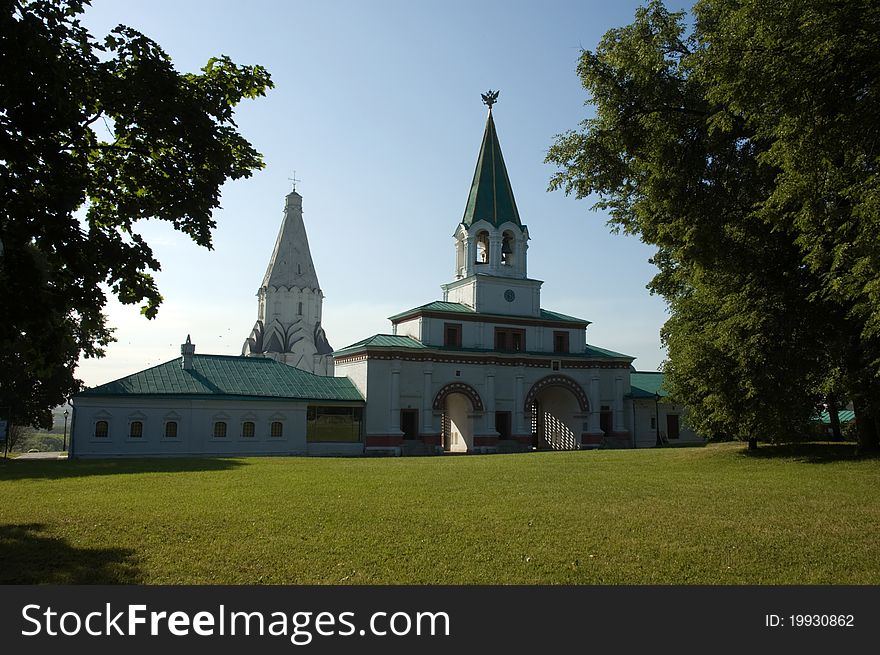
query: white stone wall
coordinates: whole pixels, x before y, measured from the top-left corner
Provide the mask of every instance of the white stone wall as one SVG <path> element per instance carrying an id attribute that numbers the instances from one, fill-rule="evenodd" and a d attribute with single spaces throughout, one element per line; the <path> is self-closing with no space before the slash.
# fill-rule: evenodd
<path id="1" fill-rule="evenodd" d="M 74 457 L 119 457 L 265 455 L 358 454 L 363 453 L 363 443 L 306 443 L 306 414 L 308 403 L 303 401 L 261 400 L 159 399 L 111 397 L 74 398 L 74 411 L 71 429 L 71 451 Z M 135 439 L 128 435 L 131 420 L 143 422 L 143 436 Z M 105 419 L 109 425 L 108 438 L 95 437 L 95 423 Z M 165 438 L 165 424 L 169 419 L 178 422 L 178 437 Z M 228 435 L 224 438 L 213 437 L 215 421 L 225 421 Z M 246 420 L 255 423 L 255 436 L 242 437 L 242 425 Z M 283 423 L 282 437 L 270 437 L 270 427 L 273 420 Z"/>
<path id="2" fill-rule="evenodd" d="M 585 346 L 585 330 L 562 327 L 527 325 L 519 325 L 501 322 L 493 323 L 462 320 L 452 315 L 443 318 L 423 317 L 417 326 L 422 336 L 421 341 L 427 345 L 444 346 L 445 328 L 446 323 L 462 325 L 462 348 L 487 349 L 492 350 L 495 346 L 495 328 L 521 329 L 525 331 L 525 350 L 531 352 L 540 352 L 547 353 L 548 357 L 555 357 L 553 340 L 555 331 L 563 331 L 569 333 L 569 353 L 582 353 Z M 406 334 L 417 338 L 415 327 L 418 319 L 414 319 L 398 325 L 397 335 Z"/>
<path id="3" fill-rule="evenodd" d="M 494 411 L 511 411 L 514 435 L 530 431 L 523 417 L 523 404 L 531 386 L 546 376 L 561 374 L 573 378 L 590 397 L 592 379 L 596 378 L 595 426 L 598 430 L 598 410 L 601 405 L 612 406 L 621 429 L 628 431 L 633 421 L 627 414 L 623 396 L 629 393 L 629 377 L 627 369 L 564 369 L 556 372 L 547 367 L 487 365 L 464 363 L 397 360 L 371 358 L 368 362 L 337 363 L 337 375 L 350 375 L 359 389 L 368 388 L 365 422 L 367 435 L 399 435 L 399 412 L 401 408 L 418 409 L 421 434 L 439 434 L 441 430 L 440 413 L 430 409 L 436 394 L 446 385 L 453 382 L 462 382 L 474 388 L 482 399 L 485 411 L 474 416 L 474 435 L 495 435 Z M 572 431 L 581 431 L 592 419 L 588 414 L 571 423 Z M 367 378 L 363 384 L 364 370 Z"/>
<path id="4" fill-rule="evenodd" d="M 635 427 L 635 444 L 637 448 L 646 448 L 655 447 L 657 442 L 657 431 L 652 425 L 652 419 L 659 418 L 659 427 L 662 434 L 666 434 L 668 414 L 675 414 L 679 415 L 680 434 L 678 439 L 669 440 L 669 445 L 688 445 L 705 443 L 704 439 L 695 433 L 687 423 L 686 411 L 683 406 L 666 403 L 662 401 L 655 405 L 654 399 L 638 399 L 632 401 L 630 407 L 630 415 L 634 409 Z"/>

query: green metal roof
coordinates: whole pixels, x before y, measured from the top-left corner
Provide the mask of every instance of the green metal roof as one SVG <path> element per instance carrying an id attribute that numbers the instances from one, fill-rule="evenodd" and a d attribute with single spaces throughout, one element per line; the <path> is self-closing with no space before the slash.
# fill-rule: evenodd
<path id="1" fill-rule="evenodd" d="M 193 355 L 193 369 L 183 369 L 179 358 L 82 392 L 81 396 L 195 396 L 299 399 L 308 400 L 362 401 L 363 397 L 351 381 L 347 378 L 319 376 L 267 358 L 215 355 Z"/>
<path id="2" fill-rule="evenodd" d="M 434 301 L 392 316 L 388 319 L 393 322 L 404 317 L 427 312 L 468 314 L 477 315 L 474 309 L 464 304 L 442 301 Z M 516 315 L 494 314 L 478 314 L 489 319 L 521 318 L 532 320 L 541 320 L 572 323 L 583 325 L 589 325 L 590 321 L 560 313 L 541 309 L 539 317 L 533 317 Z"/>
<path id="3" fill-rule="evenodd" d="M 474 309 L 464 304 L 444 301 L 434 301 L 424 305 L 405 311 L 389 317 L 392 322 L 400 318 L 414 314 L 424 312 L 462 313 L 475 314 Z"/>
<path id="4" fill-rule="evenodd" d="M 540 309 L 540 318 L 546 320 L 550 320 L 562 322 L 568 322 L 586 324 L 590 324 L 591 322 L 587 320 L 556 312 L 548 311 L 550 310 Z"/>
<path id="5" fill-rule="evenodd" d="M 462 222 L 467 227 L 480 220 L 485 220 L 496 227 L 505 222 L 510 221 L 521 227 L 521 223 L 512 189 L 504 162 L 494 123 L 492 113 L 490 108 L 478 159 Z"/>
<path id="6" fill-rule="evenodd" d="M 370 347 L 404 348 L 409 349 L 424 349 L 428 347 L 416 339 L 408 336 L 377 334 L 356 343 L 352 344 L 334 352 L 335 357 L 348 352 L 364 349 Z"/>
<path id="7" fill-rule="evenodd" d="M 855 419 L 855 415 L 853 410 L 838 410 L 838 416 L 840 423 L 846 423 Z M 828 411 L 823 411 L 819 418 L 821 423 L 826 424 L 831 424 L 830 415 Z"/>
<path id="8" fill-rule="evenodd" d="M 378 334 L 334 352 L 334 356 L 341 356 L 354 352 L 374 348 L 387 348 L 442 351 L 458 353 L 468 353 L 510 355 L 525 355 L 555 358 L 604 359 L 623 359 L 632 360 L 632 357 L 612 351 L 588 345 L 583 352 L 562 354 L 536 351 L 496 351 L 492 349 L 470 348 L 465 348 L 435 345 L 426 345 L 413 337 L 396 335 Z"/>
<path id="9" fill-rule="evenodd" d="M 592 358 L 626 359 L 633 360 L 636 359 L 631 356 L 595 346 L 586 343 L 585 350 L 585 354 Z"/>
<path id="10" fill-rule="evenodd" d="M 657 393 L 661 397 L 666 397 L 669 393 L 662 387 L 665 375 L 661 372 L 637 372 L 633 371 L 630 376 L 631 390 L 631 397 L 636 398 L 648 398 L 653 399 Z"/>

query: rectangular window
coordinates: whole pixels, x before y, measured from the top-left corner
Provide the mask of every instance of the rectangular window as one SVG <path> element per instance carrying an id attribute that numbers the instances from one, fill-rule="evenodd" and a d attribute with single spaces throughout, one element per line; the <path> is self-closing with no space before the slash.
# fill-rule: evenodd
<path id="1" fill-rule="evenodd" d="M 309 406 L 307 410 L 307 426 L 306 434 L 308 442 L 361 442 L 361 430 L 363 418 L 363 407 L 315 406 Z"/>
<path id="2" fill-rule="evenodd" d="M 449 347 L 455 347 L 460 348 L 462 344 L 462 324 L 444 323 L 444 346 Z"/>
<path id="3" fill-rule="evenodd" d="M 176 421 L 169 421 L 165 423 L 165 429 L 164 434 L 165 438 L 176 438 L 178 433 L 178 425 Z"/>
<path id="4" fill-rule="evenodd" d="M 417 439 L 419 435 L 418 424 L 419 411 L 415 409 L 400 409 L 400 428 L 404 435 L 403 439 Z"/>
<path id="5" fill-rule="evenodd" d="M 553 336 L 553 352 L 558 353 L 569 353 L 569 331 L 554 331 Z"/>
<path id="6" fill-rule="evenodd" d="M 495 413 L 495 424 L 496 430 L 499 434 L 499 439 L 510 439 L 512 435 L 512 423 L 511 412 L 507 411 L 499 411 Z"/>
<path id="7" fill-rule="evenodd" d="M 513 328 L 495 328 L 495 350 L 505 352 L 521 352 L 526 350 L 525 330 Z"/>
<path id="8" fill-rule="evenodd" d="M 613 413 L 611 410 L 610 406 L 601 406 L 600 417 L 600 429 L 607 435 L 612 432 L 613 420 Z"/>

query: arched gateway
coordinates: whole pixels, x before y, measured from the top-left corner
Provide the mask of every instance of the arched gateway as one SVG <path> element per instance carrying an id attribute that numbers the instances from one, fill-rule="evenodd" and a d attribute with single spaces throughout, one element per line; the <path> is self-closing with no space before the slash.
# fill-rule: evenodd
<path id="1" fill-rule="evenodd" d="M 443 449 L 448 452 L 468 452 L 473 450 L 474 422 L 474 412 L 483 412 L 483 402 L 478 392 L 470 385 L 460 382 L 454 382 L 446 385 L 439 390 L 435 397 L 432 405 L 434 410 L 442 412 L 442 439 Z"/>
<path id="2" fill-rule="evenodd" d="M 544 377 L 533 384 L 526 396 L 523 410 L 526 416 L 531 417 L 532 437 L 532 446 L 537 449 L 568 450 L 577 450 L 580 446 L 582 433 L 586 428 L 590 410 L 587 394 L 575 380 L 565 375 L 558 374 Z"/>

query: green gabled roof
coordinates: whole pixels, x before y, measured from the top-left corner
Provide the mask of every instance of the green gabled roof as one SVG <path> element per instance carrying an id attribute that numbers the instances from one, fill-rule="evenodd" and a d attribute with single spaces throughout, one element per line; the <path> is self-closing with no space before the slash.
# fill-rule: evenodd
<path id="1" fill-rule="evenodd" d="M 348 378 L 318 376 L 267 358 L 215 355 L 193 355 L 193 369 L 184 370 L 179 358 L 82 392 L 80 396 L 197 396 L 249 398 L 275 398 L 311 400 L 362 401 L 363 397 Z"/>
<path id="2" fill-rule="evenodd" d="M 503 223 L 509 221 L 517 225 L 522 226 L 500 147 L 491 110 L 490 108 L 478 159 L 462 222 L 467 227 L 480 220 L 485 220 L 496 227 Z"/>
<path id="3" fill-rule="evenodd" d="M 631 392 L 631 397 L 636 398 L 648 398 L 653 399 L 657 394 L 661 397 L 666 397 L 669 393 L 662 387 L 665 375 L 661 372 L 632 372 L 630 376 Z"/>
<path id="4" fill-rule="evenodd" d="M 405 317 L 429 312 L 459 314 L 477 314 L 474 309 L 464 304 L 442 301 L 434 301 L 424 305 L 405 311 L 389 317 L 392 322 Z M 479 314 L 489 319 L 519 318 L 533 320 L 542 320 L 573 323 L 585 325 L 589 325 L 591 321 L 574 317 L 564 314 L 541 309 L 539 317 L 497 314 Z"/>
<path id="5" fill-rule="evenodd" d="M 370 347 L 406 348 L 409 349 L 424 349 L 428 347 L 416 339 L 408 336 L 380 334 L 377 334 L 356 343 L 352 344 L 334 352 L 334 356 L 338 356 L 345 353 Z"/>

